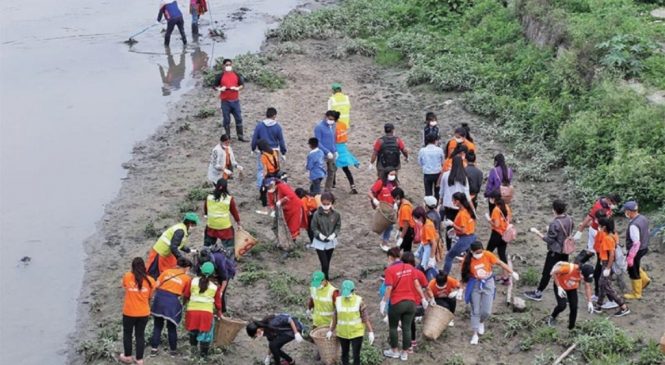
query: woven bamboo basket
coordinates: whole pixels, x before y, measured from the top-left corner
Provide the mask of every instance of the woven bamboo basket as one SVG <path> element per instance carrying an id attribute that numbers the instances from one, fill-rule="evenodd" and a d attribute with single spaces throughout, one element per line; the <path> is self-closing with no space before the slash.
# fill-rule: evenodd
<path id="1" fill-rule="evenodd" d="M 338 363 L 341 358 L 341 348 L 335 332 L 329 341 L 326 337 L 329 327 L 320 327 L 310 331 L 310 337 L 314 342 L 317 347 L 323 364 L 328 365 L 333 365 Z"/>
<path id="2" fill-rule="evenodd" d="M 257 244 L 257 240 L 249 233 L 247 231 L 238 229 L 235 233 L 234 242 L 234 246 L 235 256 L 237 260 L 248 252 Z"/>
<path id="3" fill-rule="evenodd" d="M 392 205 L 385 202 L 380 202 L 374 214 L 372 226 L 372 231 L 378 234 L 382 233 L 389 227 L 396 222 L 396 215 L 393 209 Z"/>
<path id="4" fill-rule="evenodd" d="M 227 346 L 231 344 L 234 340 L 241 329 L 242 330 L 247 325 L 247 321 L 239 320 L 227 317 L 223 317 L 215 323 L 214 344 L 216 346 Z"/>
<path id="5" fill-rule="evenodd" d="M 450 321 L 454 319 L 454 314 L 444 307 L 437 305 L 430 305 L 427 309 L 423 321 L 423 328 L 422 332 L 425 337 L 429 339 L 436 340 L 443 332 L 447 327 Z"/>

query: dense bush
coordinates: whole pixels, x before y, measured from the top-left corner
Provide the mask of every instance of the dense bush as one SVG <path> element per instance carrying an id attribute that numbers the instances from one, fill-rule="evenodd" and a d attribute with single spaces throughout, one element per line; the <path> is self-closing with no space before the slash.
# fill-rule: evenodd
<path id="1" fill-rule="evenodd" d="M 665 88 L 665 55 L 660 48 L 665 40 L 665 28 L 650 17 L 649 12 L 654 7 L 629 0 L 520 0 L 507 7 L 501 0 L 346 0 L 336 7 L 323 9 L 308 15 L 291 15 L 272 35 L 282 40 L 307 38 L 352 37 L 381 64 L 402 63 L 409 67 L 406 80 L 410 85 L 429 84 L 442 91 L 465 91 L 465 107 L 469 110 L 489 117 L 493 132 L 510 144 L 513 151 L 524 163 L 518 167 L 523 178 L 546 179 L 551 168 L 565 165 L 570 182 L 583 197 L 590 199 L 599 194 L 616 191 L 627 197 L 638 198 L 647 209 L 665 205 L 665 124 L 665 107 L 649 104 L 643 96 L 622 85 L 626 77 L 636 79 L 648 88 Z M 536 46 L 523 36 L 523 19 L 544 23 L 551 44 Z M 352 53 L 342 49 L 339 54 Z"/>

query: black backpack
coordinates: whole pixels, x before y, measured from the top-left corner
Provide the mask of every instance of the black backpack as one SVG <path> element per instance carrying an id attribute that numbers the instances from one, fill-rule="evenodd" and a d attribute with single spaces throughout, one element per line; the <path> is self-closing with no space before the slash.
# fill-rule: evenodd
<path id="1" fill-rule="evenodd" d="M 394 136 L 384 136 L 381 138 L 382 142 L 381 147 L 378 156 L 380 162 L 383 167 L 400 167 L 400 152 L 398 144 L 398 138 Z"/>

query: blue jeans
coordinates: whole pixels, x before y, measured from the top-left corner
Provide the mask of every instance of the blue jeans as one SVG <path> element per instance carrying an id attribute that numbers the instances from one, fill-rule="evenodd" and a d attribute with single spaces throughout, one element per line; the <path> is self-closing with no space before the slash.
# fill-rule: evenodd
<path id="1" fill-rule="evenodd" d="M 468 250 L 471 244 L 476 241 L 476 234 L 472 234 L 468 235 L 459 236 L 458 240 L 451 248 L 447 253 L 445 257 L 445 261 L 443 271 L 448 275 L 451 270 L 454 258 L 458 256 L 464 252 Z"/>
<path id="2" fill-rule="evenodd" d="M 382 240 L 386 242 L 387 242 L 390 240 L 390 236 L 392 232 L 393 226 L 394 225 L 390 225 L 382 234 Z"/>
<path id="3" fill-rule="evenodd" d="M 321 193 L 321 183 L 323 179 L 321 178 L 319 178 L 317 179 L 309 181 L 311 182 L 310 187 L 310 193 L 315 195 Z"/>
<path id="4" fill-rule="evenodd" d="M 242 129 L 242 120 L 240 103 L 239 99 L 234 101 L 222 101 L 221 104 L 223 119 L 222 123 L 224 128 L 230 128 L 230 124 L 231 120 L 230 121 L 231 114 L 233 115 L 237 129 Z"/>
<path id="5" fill-rule="evenodd" d="M 420 265 L 422 268 L 426 268 L 431 254 L 431 244 L 426 244 L 428 245 L 421 244 L 418 249 L 415 256 L 420 258 Z"/>

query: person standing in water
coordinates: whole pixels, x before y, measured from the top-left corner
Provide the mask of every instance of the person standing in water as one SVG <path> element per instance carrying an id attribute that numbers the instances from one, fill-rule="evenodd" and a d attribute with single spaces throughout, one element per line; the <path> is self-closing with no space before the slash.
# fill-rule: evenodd
<path id="1" fill-rule="evenodd" d="M 208 10 L 206 0 L 190 0 L 190 13 L 192 17 L 192 22 L 191 26 L 192 36 L 196 42 L 199 36 L 198 21 L 201 15 L 205 14 Z"/>
<path id="2" fill-rule="evenodd" d="M 164 45 L 167 49 L 170 45 L 170 37 L 175 27 L 177 26 L 183 43 L 186 47 L 187 41 L 184 29 L 184 21 L 182 13 L 179 8 L 176 0 L 161 0 L 159 11 L 156 23 L 159 24 L 163 16 L 167 20 L 167 27 L 164 41 Z"/>

